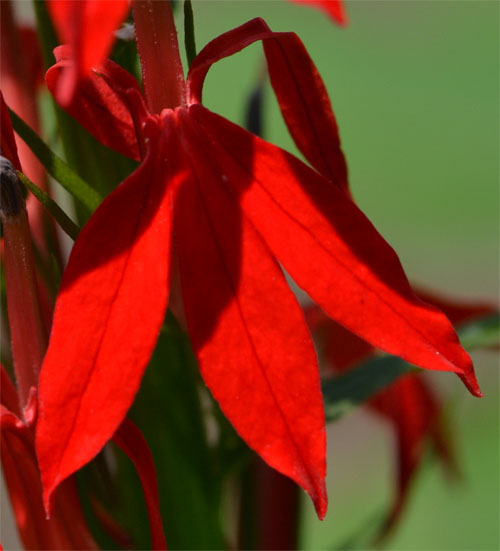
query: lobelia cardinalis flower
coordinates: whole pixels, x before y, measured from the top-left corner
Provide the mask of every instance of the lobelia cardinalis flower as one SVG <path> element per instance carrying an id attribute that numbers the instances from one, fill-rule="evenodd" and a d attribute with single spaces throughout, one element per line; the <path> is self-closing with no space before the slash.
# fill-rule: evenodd
<path id="1" fill-rule="evenodd" d="M 131 405 L 160 330 L 169 297 L 170 280 L 178 269 L 188 331 L 206 384 L 241 437 L 271 466 L 293 479 L 309 493 L 321 519 L 326 511 L 324 418 L 316 358 L 301 309 L 286 282 L 280 264 L 332 318 L 375 345 L 424 368 L 458 372 L 473 394 L 480 395 L 470 361 L 444 314 L 414 296 L 395 253 L 348 196 L 345 165 L 335 120 L 322 79 L 295 33 L 273 33 L 261 19 L 255 19 L 212 40 L 194 60 L 184 83 L 170 6 L 162 2 L 134 2 L 133 9 L 145 90 L 145 101 L 135 80 L 114 62 L 104 61 L 77 89 L 66 109 L 104 144 L 142 162 L 139 168 L 106 198 L 83 229 L 71 253 L 57 301 L 50 343 L 41 374 L 41 413 L 36 442 L 48 508 L 55 487 L 94 456 L 116 430 Z M 290 133 L 312 167 L 205 108 L 200 102 L 204 78 L 211 65 L 259 40 L 263 43 L 272 84 Z M 55 51 L 57 62 L 45 76 L 49 88 L 55 95 L 75 64 L 72 50 L 62 47 Z"/>
<path id="2" fill-rule="evenodd" d="M 3 470 L 21 540 L 25 548 L 34 550 L 85 549 L 97 549 L 82 513 L 74 479 L 70 477 L 63 482 L 54 497 L 49 519 L 44 508 L 42 486 L 35 448 L 35 433 L 38 422 L 38 376 L 46 346 L 46 329 L 40 311 L 28 218 L 15 169 L 22 171 L 7 107 L 0 91 L 1 121 L 0 143 L 1 185 L 2 198 L 0 212 L 3 230 L 2 254 L 5 272 L 8 317 L 9 317 L 14 368 L 17 385 L 16 389 L 4 367 L 0 364 L 0 424 L 1 430 L 0 453 Z M 144 493 L 150 524 L 152 549 L 167 549 L 160 514 L 155 469 L 151 454 L 142 434 L 132 422 L 125 418 L 112 437 L 114 441 L 132 461 L 137 471 Z"/>
<path id="3" fill-rule="evenodd" d="M 404 376 L 370 400 L 367 405 L 371 410 L 391 423 L 395 432 L 397 455 L 396 460 L 397 466 L 394 498 L 385 521 L 376 537 L 379 542 L 386 538 L 396 526 L 404 510 L 413 479 L 423 459 L 426 441 L 430 440 L 439 457 L 450 472 L 457 473 L 456 459 L 443 423 L 441 407 L 438 397 L 426 379 L 419 374 L 410 374 Z M 326 316 L 324 312 L 316 305 L 309 305 L 304 311 L 309 327 L 318 340 L 327 367 L 342 372 L 353 368 L 360 362 L 376 354 L 376 349 L 371 345 Z M 485 304 L 465 304 L 440 297 L 436 295 L 419 289 L 416 294 L 423 300 L 440 308 L 456 327 L 466 322 L 482 316 L 495 313 L 495 309 Z"/>
<path id="4" fill-rule="evenodd" d="M 78 83 L 89 74 L 92 68 L 100 64 L 109 52 L 114 40 L 113 31 L 118 28 L 125 18 L 130 8 L 131 0 L 47 0 L 47 5 L 62 43 L 69 45 L 73 52 L 73 62 L 70 68 L 65 74 L 56 91 L 57 100 L 62 105 L 68 105 L 76 90 Z M 347 23 L 347 18 L 341 0 L 289 0 L 293 2 L 319 8 L 337 23 L 343 25 Z"/>

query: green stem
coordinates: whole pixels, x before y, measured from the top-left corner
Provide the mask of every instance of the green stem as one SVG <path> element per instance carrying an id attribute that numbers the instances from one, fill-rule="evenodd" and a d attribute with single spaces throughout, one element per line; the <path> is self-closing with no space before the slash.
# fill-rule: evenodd
<path id="1" fill-rule="evenodd" d="M 56 180 L 76 199 L 87 209 L 89 214 L 93 212 L 101 202 L 102 198 L 97 191 L 96 191 L 81 178 L 59 157 L 53 152 L 50 149 L 41 139 L 16 113 L 9 109 L 9 113 L 12 121 L 13 128 L 26 143 L 50 175 Z"/>
<path id="2" fill-rule="evenodd" d="M 61 228 L 69 237 L 75 241 L 79 233 L 80 229 L 67 215 L 51 197 L 37 186 L 22 173 L 18 172 L 18 176 L 23 185 L 29 190 L 54 218 Z"/>
<path id="3" fill-rule="evenodd" d="M 133 11 L 138 49 L 141 63 L 145 95 L 149 109 L 154 113 L 160 113 L 163 109 L 186 105 L 185 83 L 184 74 L 180 57 L 177 35 L 170 1 L 150 0 L 135 0 L 133 4 Z"/>

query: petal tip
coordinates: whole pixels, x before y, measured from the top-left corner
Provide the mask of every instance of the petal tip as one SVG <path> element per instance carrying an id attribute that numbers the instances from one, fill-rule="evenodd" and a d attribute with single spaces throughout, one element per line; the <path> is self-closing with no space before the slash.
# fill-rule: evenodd
<path id="1" fill-rule="evenodd" d="M 480 398 L 484 396 L 480 388 L 475 375 L 473 371 L 459 376 L 462 381 L 471 394 L 475 397 Z"/>

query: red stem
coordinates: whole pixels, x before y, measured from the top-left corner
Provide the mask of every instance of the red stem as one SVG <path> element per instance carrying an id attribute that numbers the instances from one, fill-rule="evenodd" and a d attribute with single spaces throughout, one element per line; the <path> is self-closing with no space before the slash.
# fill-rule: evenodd
<path id="1" fill-rule="evenodd" d="M 133 11 L 138 49 L 141 62 L 143 81 L 146 99 L 149 108 L 152 113 L 161 113 L 162 109 L 186 105 L 186 97 L 184 73 L 180 57 L 176 30 L 170 1 L 150 0 L 134 0 L 133 5 Z"/>
<path id="2" fill-rule="evenodd" d="M 14 215 L 6 214 L 3 208 L 1 214 L 4 236 L 4 263 L 6 283 L 8 316 L 10 325 L 12 349 L 20 403 L 21 412 L 27 404 L 31 387 L 38 388 L 38 375 L 46 348 L 47 338 L 45 327 L 42 321 L 40 308 L 27 212 L 23 204 L 19 211 Z"/>

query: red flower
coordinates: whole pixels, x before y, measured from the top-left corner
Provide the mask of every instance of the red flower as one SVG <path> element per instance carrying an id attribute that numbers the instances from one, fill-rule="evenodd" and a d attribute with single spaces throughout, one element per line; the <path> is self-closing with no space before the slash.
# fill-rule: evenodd
<path id="1" fill-rule="evenodd" d="M 326 513 L 324 416 L 314 349 L 300 309 L 285 280 L 279 262 L 328 314 L 373 344 L 422 367 L 457 372 L 475 394 L 479 394 L 470 359 L 462 349 L 448 320 L 437 310 L 415 298 L 395 253 L 351 200 L 335 121 L 322 80 L 298 37 L 292 33 L 274 33 L 258 18 L 213 40 L 196 57 L 189 72 L 185 97 L 182 80 L 162 82 L 163 73 L 154 63 L 166 63 L 161 54 L 164 44 L 146 40 L 148 27 L 161 24 L 138 3 L 134 7 L 149 112 L 131 75 L 107 60 L 79 89 L 68 111 L 106 145 L 135 158 L 142 157 L 142 165 L 105 200 L 81 232 L 70 257 L 57 302 L 51 339 L 41 376 L 41 418 L 36 439 L 47 503 L 56 485 L 96 455 L 121 422 L 133 400 L 162 323 L 167 302 L 172 261 L 178 264 L 188 329 L 204 380 L 239 434 L 274 468 L 294 479 L 311 495 L 320 517 Z M 212 63 L 262 39 L 272 83 L 290 132 L 315 171 L 291 155 L 204 108 L 200 103 L 203 80 Z M 47 74 L 47 86 L 55 91 L 73 62 L 64 48 L 56 52 L 58 62 Z M 167 4 L 153 2 L 154 9 L 168 11 Z M 178 108 L 173 105 L 163 98 L 177 98 Z M 173 83 L 173 93 L 164 90 Z"/>
<path id="2" fill-rule="evenodd" d="M 3 469 L 20 536 L 26 549 L 97 549 L 82 514 L 73 478 L 66 479 L 54 496 L 49 520 L 44 509 L 42 486 L 35 448 L 35 433 L 38 423 L 38 374 L 46 346 L 46 331 L 40 311 L 27 213 L 13 164 L 17 170 L 21 168 L 7 107 L 0 92 L 1 121 L 0 144 L 2 178 L 0 215 L 3 228 L 2 254 L 5 271 L 7 305 L 17 386 L 17 391 L 4 368 L 0 364 L 0 425 L 1 429 L 0 452 Z M 125 418 L 112 436 L 115 442 L 134 463 L 142 485 L 149 517 L 153 549 L 166 549 L 159 508 L 155 468 L 149 448 L 138 428 Z M 51 437 L 56 437 L 56 428 Z"/>
<path id="3" fill-rule="evenodd" d="M 323 11 L 337 23 L 344 26 L 347 22 L 347 17 L 341 0 L 289 0 L 292 2 L 299 3 L 315 7 Z"/>
<path id="4" fill-rule="evenodd" d="M 61 105 L 67 106 L 71 101 L 78 85 L 90 72 L 93 67 L 98 66 L 109 53 L 114 41 L 113 31 L 117 29 L 128 13 L 131 4 L 131 0 L 47 0 L 47 5 L 61 42 L 68 45 L 73 53 L 73 62 L 70 70 L 68 70 L 55 91 L 57 99 Z M 289 0 L 293 2 L 305 4 L 322 10 L 337 23 L 343 25 L 347 23 L 347 18 L 341 0 Z"/>
<path id="5" fill-rule="evenodd" d="M 431 441 L 443 463 L 452 470 L 456 470 L 455 459 L 442 420 L 441 405 L 430 384 L 421 375 L 411 374 L 401 378 L 369 401 L 367 405 L 371 410 L 385 418 L 393 425 L 397 442 L 397 454 L 396 491 L 385 522 L 377 536 L 379 541 L 386 537 L 395 527 L 402 514 L 414 476 L 422 461 L 427 440 Z M 330 319 L 314 304 L 305 309 L 306 319 L 312 332 L 317 336 L 327 367 L 339 371 L 349 370 L 376 353 L 376 349 L 371 345 Z M 487 305 L 479 304 L 464 304 L 444 299 L 433 294 L 419 290 L 417 295 L 427 302 L 438 306 L 456 326 L 480 316 L 494 313 L 495 309 Z"/>

